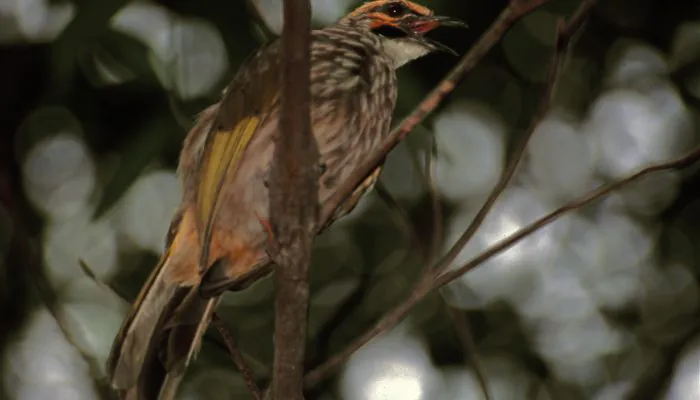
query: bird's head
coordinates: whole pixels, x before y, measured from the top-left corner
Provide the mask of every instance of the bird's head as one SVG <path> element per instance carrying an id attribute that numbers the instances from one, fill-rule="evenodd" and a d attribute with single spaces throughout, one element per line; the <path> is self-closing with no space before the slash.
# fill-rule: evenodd
<path id="1" fill-rule="evenodd" d="M 443 51 L 454 53 L 450 48 L 426 37 L 425 34 L 440 26 L 451 27 L 467 27 L 464 22 L 448 17 L 434 15 L 433 11 L 425 7 L 407 0 L 377 0 L 367 2 L 343 18 L 340 23 L 368 30 L 380 36 L 383 41 L 385 50 L 394 61 L 397 68 L 410 61 L 435 51 Z"/>

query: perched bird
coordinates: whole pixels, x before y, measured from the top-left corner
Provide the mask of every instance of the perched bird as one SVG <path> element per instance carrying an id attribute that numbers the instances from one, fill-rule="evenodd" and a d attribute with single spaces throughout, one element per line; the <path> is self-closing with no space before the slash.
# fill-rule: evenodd
<path id="1" fill-rule="evenodd" d="M 172 399 L 186 368 L 198 351 L 204 333 L 224 291 L 241 289 L 270 270 L 270 260 L 266 253 L 269 229 L 267 222 L 269 203 L 267 181 L 280 114 L 281 40 L 275 40 L 263 47 L 241 66 L 219 103 L 204 110 L 185 140 L 177 170 L 184 188 L 182 202 L 172 222 L 163 256 L 142 289 L 114 341 L 107 367 L 111 385 L 124 399 Z M 431 52 L 451 50 L 423 35 L 439 26 L 465 26 L 461 21 L 435 15 L 427 8 L 406 0 L 368 1 L 332 26 L 311 31 L 310 80 L 312 130 L 320 151 L 319 203 L 327 202 L 338 186 L 382 143 L 389 131 L 397 95 L 396 68 Z M 380 172 L 377 168 L 336 211 L 334 220 L 352 210 L 364 192 L 374 184 Z"/>

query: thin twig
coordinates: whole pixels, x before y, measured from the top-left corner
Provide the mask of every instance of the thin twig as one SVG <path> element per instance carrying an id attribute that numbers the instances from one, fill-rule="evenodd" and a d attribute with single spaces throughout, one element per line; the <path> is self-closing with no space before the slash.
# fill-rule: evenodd
<path id="1" fill-rule="evenodd" d="M 537 110 L 524 134 L 517 145 L 505 170 L 496 185 L 492 190 L 484 203 L 466 229 L 450 249 L 433 268 L 436 273 L 440 273 L 449 267 L 477 231 L 496 202 L 508 185 L 518 168 L 526 149 L 530 139 L 536 128 L 548 112 L 559 72 L 560 58 L 561 53 L 556 46 L 549 64 L 547 83 L 544 90 L 544 95 L 538 106 Z"/>
<path id="2" fill-rule="evenodd" d="M 491 400 L 492 398 L 489 391 L 487 377 L 483 370 L 476 349 L 477 347 L 470 329 L 470 325 L 465 312 L 449 305 L 442 296 L 442 299 L 456 332 L 459 342 L 463 349 L 465 356 L 465 363 L 470 363 L 473 367 L 477 380 L 484 395 L 484 400 Z"/>
<path id="3" fill-rule="evenodd" d="M 544 227 L 565 214 L 578 209 L 597 200 L 606 195 L 625 186 L 642 177 L 655 172 L 670 170 L 679 170 L 687 168 L 700 160 L 700 146 L 683 157 L 667 162 L 652 165 L 626 178 L 596 189 L 541 218 L 494 245 L 486 251 L 457 269 L 449 271 L 441 275 L 431 283 L 417 286 L 414 292 L 404 301 L 386 315 L 364 334 L 340 353 L 332 357 L 323 364 L 307 374 L 305 381 L 306 386 L 312 386 L 323 379 L 355 351 L 380 333 L 392 328 L 406 316 L 408 312 L 426 296 L 434 290 L 444 286 L 520 241 L 525 237 Z"/>
<path id="4" fill-rule="evenodd" d="M 437 258 L 442 242 L 443 220 L 442 205 L 440 195 L 435 180 L 435 171 L 437 155 L 437 143 L 434 135 L 431 135 L 430 150 L 426 153 L 425 170 L 425 178 L 429 194 L 432 212 L 432 233 L 430 242 L 428 247 L 427 266 L 432 266 Z"/>
<path id="5" fill-rule="evenodd" d="M 510 243 L 489 255 L 492 249 L 500 245 L 494 246 L 478 257 L 478 262 L 471 263 L 460 269 L 442 273 L 453 261 L 476 231 L 490 209 L 514 173 L 530 136 L 549 108 L 558 76 L 561 52 L 567 46 L 567 42 L 573 35 L 575 29 L 579 28 L 586 16 L 597 0 L 583 0 L 579 8 L 568 22 L 557 24 L 556 42 L 549 68 L 549 76 L 543 97 L 530 125 L 501 179 L 475 218 L 457 242 L 431 271 L 435 273 L 426 274 L 406 299 L 382 318 L 371 328 L 338 354 L 332 357 L 323 364 L 306 375 L 305 384 L 310 387 L 314 385 L 325 377 L 359 348 L 379 334 L 392 328 L 404 318 L 416 304 L 432 291 L 448 283 L 492 256 L 515 243 Z M 547 2 L 540 0 L 528 2 L 524 0 L 513 0 L 475 47 L 488 50 L 501 37 L 512 23 L 527 13 Z M 472 58 L 471 51 L 422 104 L 430 106 L 410 116 L 404 123 L 412 128 L 429 112 L 435 108 L 436 104 L 428 104 L 431 97 L 435 96 L 433 102 L 437 103 L 444 98 L 447 94 L 464 75 L 471 64 L 465 61 Z M 485 54 L 478 53 L 477 62 Z"/>
<path id="6" fill-rule="evenodd" d="M 312 365 L 320 364 L 328 356 L 329 350 L 333 336 L 344 323 L 357 311 L 370 288 L 371 280 L 372 276 L 370 271 L 366 270 L 359 274 L 359 283 L 352 293 L 348 296 L 338 305 L 319 330 L 314 339 L 316 346 L 316 355 L 312 361 Z"/>
<path id="7" fill-rule="evenodd" d="M 432 228 L 433 232 L 429 246 L 425 274 L 431 274 L 436 272 L 435 268 L 437 264 L 435 264 L 442 241 L 443 219 L 442 206 L 438 189 L 435 182 L 435 167 L 437 156 L 437 143 L 435 139 L 435 135 L 431 135 L 430 148 L 426 155 L 425 178 L 431 202 L 433 224 Z M 441 302 L 449 315 L 464 354 L 465 362 L 470 362 L 473 367 L 478 382 L 484 395 L 484 400 L 491 400 L 486 376 L 479 363 L 477 349 L 465 314 L 451 306 L 445 297 L 444 293 L 440 292 Z"/>
<path id="8" fill-rule="evenodd" d="M 435 269 L 439 274 L 449 267 L 476 232 L 495 203 L 507 186 L 517 170 L 532 135 L 549 110 L 553 99 L 561 70 L 562 57 L 571 39 L 584 22 L 586 17 L 598 0 L 583 0 L 570 19 L 566 21 L 560 19 L 557 24 L 554 50 L 549 65 L 547 83 L 545 89 L 545 93 L 531 122 L 520 141 L 503 175 L 465 231 L 444 257 L 439 262 Z"/>
<path id="9" fill-rule="evenodd" d="M 127 296 L 115 287 L 115 285 L 107 283 L 100 279 L 94 272 L 84 259 L 79 259 L 78 263 L 84 275 L 90 279 L 94 283 L 99 287 L 110 291 L 123 300 L 128 303 L 131 303 L 131 301 L 127 300 Z"/>
<path id="10" fill-rule="evenodd" d="M 345 362 L 352 354 L 380 333 L 395 326 L 411 311 L 414 306 L 428 294 L 429 290 L 422 289 L 420 292 L 413 291 L 408 299 L 402 302 L 382 318 L 369 330 L 356 339 L 348 346 L 305 375 L 304 384 L 308 388 L 313 387 L 326 378 L 339 366 Z M 416 288 L 427 288 L 427 285 L 420 285 Z M 420 299 L 416 298 L 420 295 Z"/>
<path id="11" fill-rule="evenodd" d="M 406 257 L 410 256 L 415 246 L 420 244 L 420 238 L 409 216 L 401 206 L 398 201 L 390 192 L 380 179 L 376 184 L 374 190 L 375 192 L 382 201 L 389 211 L 399 230 L 403 231 L 408 243 L 405 248 L 407 253 Z"/>
<path id="12" fill-rule="evenodd" d="M 433 287 L 442 287 L 467 272 L 513 245 L 519 241 L 556 220 L 562 216 L 589 204 L 618 189 L 650 173 L 668 170 L 679 170 L 687 168 L 700 160 L 700 146 L 682 157 L 667 162 L 659 163 L 643 169 L 625 178 L 598 188 L 577 199 L 566 204 L 518 231 L 492 246 L 486 251 L 468 262 L 459 268 L 448 271 L 438 277 L 433 283 Z"/>
<path id="13" fill-rule="evenodd" d="M 222 320 L 221 320 L 216 313 L 212 316 L 213 325 L 224 341 L 231 357 L 242 376 L 254 400 L 262 400 L 262 394 L 259 387 L 258 387 L 252 374 L 248 368 L 242 355 L 238 349 L 234 338 Z"/>
<path id="14" fill-rule="evenodd" d="M 311 7 L 308 0 L 284 0 L 284 23 L 282 39 L 282 77 L 281 116 L 278 130 L 275 136 L 275 148 L 270 174 L 270 215 L 275 242 L 267 252 L 278 267 L 275 276 L 275 305 L 274 362 L 271 389 L 272 399 L 303 400 L 303 380 L 306 345 L 309 299 L 309 271 L 312 241 L 316 230 L 318 210 L 318 194 L 319 160 L 318 147 L 311 132 L 310 113 L 310 29 Z"/>

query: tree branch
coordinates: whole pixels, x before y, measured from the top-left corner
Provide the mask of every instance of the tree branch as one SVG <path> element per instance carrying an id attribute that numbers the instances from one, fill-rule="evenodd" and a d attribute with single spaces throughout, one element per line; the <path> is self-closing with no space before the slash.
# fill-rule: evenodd
<path id="1" fill-rule="evenodd" d="M 305 385 L 312 386 L 323 379 L 358 349 L 379 334 L 392 328 L 402 320 L 426 295 L 450 282 L 541 227 L 537 227 L 507 244 L 500 243 L 483 253 L 474 261 L 455 271 L 443 272 L 454 260 L 475 233 L 499 196 L 503 191 L 514 174 L 530 137 L 549 109 L 554 90 L 558 79 L 561 55 L 576 31 L 581 25 L 597 0 L 583 0 L 577 10 L 566 23 L 561 21 L 557 26 L 555 45 L 549 68 L 549 76 L 545 90 L 535 115 L 506 170 L 475 218 L 455 244 L 441 260 L 426 273 L 406 299 L 382 318 L 371 328 L 338 354 L 306 375 Z M 547 2 L 547 0 L 511 0 L 508 6 L 476 45 L 438 86 L 392 134 L 390 139 L 396 137 L 397 142 L 412 129 L 447 96 L 486 53 L 503 35 L 511 25 L 521 17 Z M 395 143 L 390 141 L 386 144 L 389 151 Z"/>
<path id="2" fill-rule="evenodd" d="M 603 197 L 608 194 L 621 188 L 644 176 L 657 172 L 668 170 L 680 170 L 685 169 L 700 161 L 700 146 L 689 153 L 679 158 L 667 162 L 659 163 L 643 169 L 625 178 L 594 190 L 579 198 L 561 207 L 523 228 L 494 245 L 486 251 L 457 269 L 446 272 L 433 281 L 426 284 L 419 284 L 407 299 L 388 313 L 363 335 L 345 349 L 309 373 L 305 379 L 305 384 L 310 387 L 322 380 L 339 365 L 345 361 L 356 350 L 379 334 L 393 327 L 401 321 L 423 298 L 434 290 L 446 285 L 498 254 L 512 246 L 527 236 L 546 226 L 569 212 L 574 211 Z"/>
<path id="3" fill-rule="evenodd" d="M 691 166 L 700 160 L 700 146 L 682 157 L 669 161 L 655 164 L 641 170 L 625 178 L 595 189 L 557 209 L 516 232 L 497 243 L 481 254 L 459 268 L 448 271 L 438 277 L 432 284 L 433 288 L 439 288 L 451 282 L 484 262 L 515 244 L 519 241 L 563 216 L 595 201 L 614 191 L 618 190 L 638 179 L 651 173 L 669 170 L 681 170 Z"/>
<path id="4" fill-rule="evenodd" d="M 222 338 L 233 361 L 240 372 L 250 393 L 254 400 L 262 400 L 262 394 L 244 360 L 242 355 L 236 346 L 235 339 L 226 326 L 215 312 L 212 317 L 213 326 Z"/>
<path id="5" fill-rule="evenodd" d="M 307 320 L 309 297 L 309 269 L 312 239 L 315 233 L 318 207 L 318 148 L 311 133 L 309 108 L 310 98 L 309 56 L 311 7 L 308 0 L 284 0 L 284 25 L 282 39 L 283 51 L 281 113 L 280 125 L 276 134 L 274 155 L 270 175 L 270 217 L 275 237 L 269 249 L 270 256 L 278 267 L 275 276 L 276 308 L 274 341 L 275 346 L 273 376 L 271 387 L 272 399 L 303 400 L 303 367 L 306 348 Z"/>
<path id="6" fill-rule="evenodd" d="M 544 94 L 532 119 L 529 126 L 516 147 L 506 169 L 484 203 L 466 229 L 457 241 L 432 269 L 437 273 L 444 271 L 455 259 L 478 230 L 488 214 L 515 174 L 524 154 L 530 139 L 536 128 L 548 112 L 558 78 L 561 52 L 560 44 L 564 30 L 558 25 L 556 44 L 549 66 L 547 83 L 544 90 Z"/>

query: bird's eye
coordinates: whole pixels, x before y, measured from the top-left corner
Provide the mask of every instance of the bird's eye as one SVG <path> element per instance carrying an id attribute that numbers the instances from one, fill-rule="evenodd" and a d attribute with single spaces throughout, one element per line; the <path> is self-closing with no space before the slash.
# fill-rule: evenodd
<path id="1" fill-rule="evenodd" d="M 403 15 L 406 11 L 404 7 L 401 4 L 395 3 L 387 6 L 386 10 L 386 14 L 390 16 L 391 17 L 399 17 Z"/>

